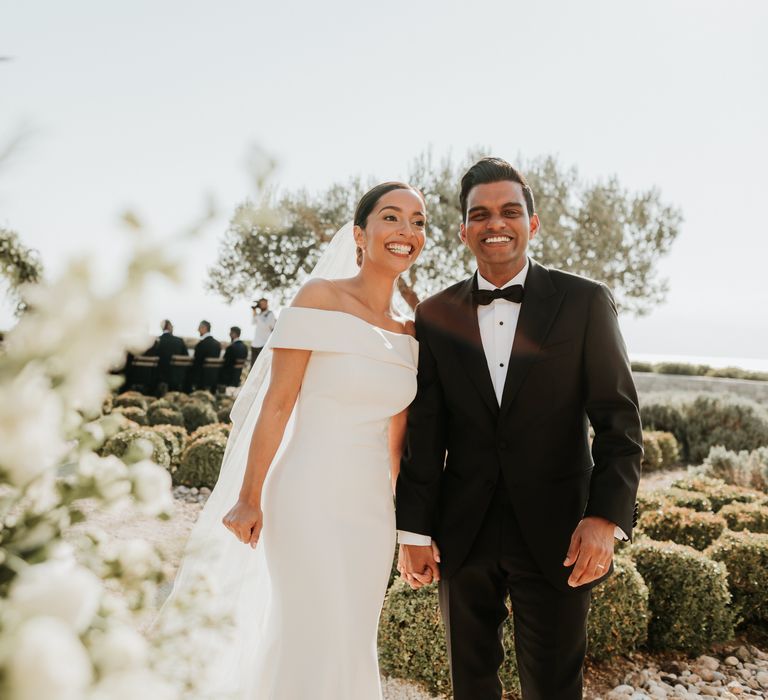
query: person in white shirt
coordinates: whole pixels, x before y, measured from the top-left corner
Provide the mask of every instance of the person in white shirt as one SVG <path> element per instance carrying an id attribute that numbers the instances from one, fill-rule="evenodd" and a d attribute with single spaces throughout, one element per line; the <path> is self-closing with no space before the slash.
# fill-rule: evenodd
<path id="1" fill-rule="evenodd" d="M 268 299 L 262 298 L 252 303 L 252 317 L 251 322 L 254 327 L 254 333 L 251 348 L 251 364 L 254 364 L 260 353 L 263 349 L 276 325 L 277 319 L 275 315 L 268 307 Z"/>

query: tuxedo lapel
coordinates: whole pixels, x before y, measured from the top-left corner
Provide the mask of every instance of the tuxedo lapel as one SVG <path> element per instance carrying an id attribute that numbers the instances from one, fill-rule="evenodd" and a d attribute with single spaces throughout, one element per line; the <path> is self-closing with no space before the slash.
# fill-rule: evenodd
<path id="1" fill-rule="evenodd" d="M 483 400 L 494 415 L 498 414 L 499 408 L 482 343 L 477 314 L 477 309 L 472 299 L 472 292 L 477 286 L 476 273 L 464 282 L 456 298 L 457 302 L 456 306 L 457 314 L 456 325 L 462 331 L 456 336 L 455 349 L 463 368 L 467 373 L 480 394 Z"/>
<path id="2" fill-rule="evenodd" d="M 536 357 L 557 313 L 565 293 L 557 290 L 553 284 L 546 268 L 530 259 L 530 266 L 525 283 L 525 291 L 509 361 L 500 410 L 503 412 L 508 409 L 521 386 L 531 364 Z"/>

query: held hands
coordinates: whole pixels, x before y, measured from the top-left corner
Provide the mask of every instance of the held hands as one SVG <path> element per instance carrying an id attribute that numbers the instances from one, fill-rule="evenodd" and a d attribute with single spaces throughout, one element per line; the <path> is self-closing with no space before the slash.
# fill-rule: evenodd
<path id="1" fill-rule="evenodd" d="M 229 511 L 222 520 L 223 524 L 242 542 L 255 548 L 260 536 L 261 531 L 263 524 L 263 515 L 260 507 L 240 499 Z"/>
<path id="2" fill-rule="evenodd" d="M 408 545 L 400 544 L 399 549 L 397 568 L 404 580 L 415 590 L 424 586 L 440 580 L 439 566 L 440 558 L 440 552 L 434 540 L 430 546 Z"/>
<path id="3" fill-rule="evenodd" d="M 591 516 L 582 519 L 574 531 L 566 557 L 563 563 L 564 567 L 575 565 L 568 579 L 568 584 L 572 587 L 580 586 L 591 582 L 601 577 L 607 573 L 613 558 L 615 524 L 601 517 Z"/>

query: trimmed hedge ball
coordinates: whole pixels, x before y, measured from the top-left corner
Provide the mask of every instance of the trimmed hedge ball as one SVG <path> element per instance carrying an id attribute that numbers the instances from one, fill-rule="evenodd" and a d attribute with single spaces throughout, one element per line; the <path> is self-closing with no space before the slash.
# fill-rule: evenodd
<path id="1" fill-rule="evenodd" d="M 663 468 L 662 452 L 654 433 L 643 432 L 643 449 L 642 468 L 643 472 L 649 472 L 659 470 Z"/>
<path id="2" fill-rule="evenodd" d="M 648 643 L 651 648 L 681 650 L 693 654 L 703 653 L 714 644 L 731 640 L 734 633 L 726 567 L 693 548 L 668 542 L 656 542 L 645 539 L 630 546 L 628 551 L 648 588 L 651 617 L 648 630 Z"/>
<path id="3" fill-rule="evenodd" d="M 638 530 L 652 539 L 659 541 L 668 541 L 702 550 L 720 536 L 727 526 L 726 521 L 715 513 L 698 512 L 691 509 L 674 506 L 669 506 L 659 510 L 646 512 L 638 520 Z"/>
<path id="4" fill-rule="evenodd" d="M 216 400 L 214 395 L 210 391 L 206 390 L 197 390 L 190 393 L 189 396 L 190 400 L 196 401 L 200 401 L 205 402 L 209 404 L 214 408 L 216 404 Z"/>
<path id="5" fill-rule="evenodd" d="M 451 686 L 444 631 L 439 609 L 437 586 L 427 586 L 414 591 L 403 579 L 397 579 L 388 590 L 381 616 L 378 637 L 379 661 L 382 672 L 391 677 L 404 679 L 419 685 L 432 695 L 450 697 Z M 504 625 L 503 642 L 505 650 L 505 658 L 499 673 L 506 692 L 520 693 L 513 639 L 512 622 L 511 616 Z"/>
<path id="6" fill-rule="evenodd" d="M 133 391 L 126 391 L 114 397 L 112 403 L 113 407 L 137 407 L 146 412 L 149 401 L 144 395 L 139 392 Z"/>
<path id="7" fill-rule="evenodd" d="M 147 425 L 148 423 L 147 412 L 136 406 L 121 406 L 113 409 L 113 414 L 120 413 L 130 420 L 139 425 Z"/>
<path id="8" fill-rule="evenodd" d="M 754 503 L 762 501 L 763 497 L 759 492 L 741 487 L 730 485 L 721 479 L 700 475 L 693 474 L 673 482 L 672 487 L 690 491 L 695 491 L 705 494 L 710 501 L 713 510 L 717 512 L 724 506 L 730 503 Z"/>
<path id="9" fill-rule="evenodd" d="M 159 435 L 163 440 L 170 456 L 170 466 L 175 469 L 178 466 L 182 452 L 187 443 L 187 434 L 185 429 L 181 426 L 167 424 L 153 425 L 151 429 Z"/>
<path id="10" fill-rule="evenodd" d="M 150 458 L 157 464 L 166 468 L 170 467 L 170 455 L 163 438 L 150 428 L 141 427 L 136 429 L 120 431 L 109 439 L 102 448 L 102 455 L 114 455 L 122 459 L 126 457 L 130 460 L 137 458 L 139 454 L 143 453 L 143 448 L 136 444 L 141 441 L 148 442 L 151 446 L 152 452 Z"/>
<path id="11" fill-rule="evenodd" d="M 763 622 L 768 622 L 768 534 L 759 534 L 746 532 L 727 532 L 706 550 L 706 554 L 716 561 L 721 562 L 727 567 L 729 584 L 733 599 L 735 611 L 743 620 Z"/>
<path id="12" fill-rule="evenodd" d="M 677 488 L 673 488 L 662 489 L 662 492 L 671 505 L 684 508 L 689 508 L 701 512 L 712 512 L 713 508 L 710 500 L 704 493 Z"/>
<path id="13" fill-rule="evenodd" d="M 764 494 L 768 494 L 768 447 L 760 447 L 752 451 L 742 450 L 737 453 L 720 446 L 712 447 L 703 464 L 696 471 L 705 475 L 722 479 L 727 483 L 757 490 Z"/>
<path id="14" fill-rule="evenodd" d="M 189 443 L 182 453 L 179 465 L 173 476 L 175 483 L 191 487 L 206 487 L 213 489 L 218 478 L 226 446 L 226 438 L 220 434 L 211 434 Z"/>
<path id="15" fill-rule="evenodd" d="M 659 490 L 655 491 L 639 491 L 636 497 L 638 504 L 639 515 L 649 511 L 655 511 L 671 505 L 664 494 L 664 491 Z"/>
<path id="16" fill-rule="evenodd" d="M 184 424 L 188 432 L 192 433 L 199 427 L 217 422 L 217 416 L 215 411 L 211 405 L 203 401 L 193 400 L 181 406 L 181 410 L 184 420 Z"/>
<path id="17" fill-rule="evenodd" d="M 733 503 L 725 506 L 721 509 L 719 513 L 726 521 L 730 530 L 735 531 L 739 531 L 748 530 L 754 533 L 768 533 L 768 507 L 756 504 Z M 765 584 L 768 586 L 768 579 Z"/>
<path id="18" fill-rule="evenodd" d="M 672 433 L 678 444 L 681 458 L 688 461 L 687 422 L 684 411 L 685 397 L 680 395 L 655 394 L 647 397 L 641 403 L 641 418 L 644 428 L 649 431 L 660 431 Z"/>
<path id="19" fill-rule="evenodd" d="M 592 658 L 600 660 L 621 654 L 626 654 L 635 650 L 646 642 L 650 617 L 648 604 L 649 594 L 648 589 L 631 559 L 624 556 L 617 556 L 614 560 L 614 573 L 593 589 L 588 621 L 588 655 Z"/>
<path id="20" fill-rule="evenodd" d="M 158 407 L 151 406 L 148 410 L 147 417 L 150 425 L 174 425 L 183 427 L 185 425 L 184 416 L 181 411 L 170 407 L 166 407 L 162 406 Z"/>
<path id="21" fill-rule="evenodd" d="M 230 425 L 228 424 L 216 422 L 211 424 L 201 426 L 190 435 L 188 439 L 190 443 L 202 437 L 205 437 L 209 435 L 222 435 L 225 439 L 229 437 L 230 431 Z"/>

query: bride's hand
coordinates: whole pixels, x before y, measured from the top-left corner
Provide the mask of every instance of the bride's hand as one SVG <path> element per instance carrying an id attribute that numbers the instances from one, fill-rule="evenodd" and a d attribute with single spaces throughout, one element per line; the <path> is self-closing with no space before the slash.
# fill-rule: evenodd
<path id="1" fill-rule="evenodd" d="M 229 511 L 222 520 L 223 524 L 242 542 L 255 548 L 259 538 L 263 524 L 263 515 L 260 507 L 251 504 L 243 500 L 239 500 Z"/>

